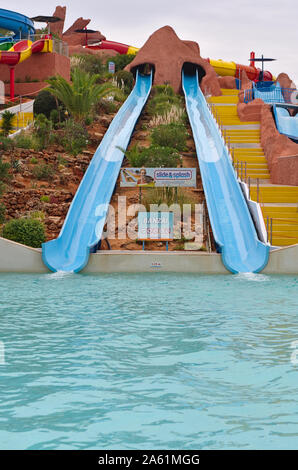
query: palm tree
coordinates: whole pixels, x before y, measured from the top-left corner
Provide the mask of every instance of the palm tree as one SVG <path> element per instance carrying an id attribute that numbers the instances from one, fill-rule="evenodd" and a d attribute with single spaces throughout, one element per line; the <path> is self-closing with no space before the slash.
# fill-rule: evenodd
<path id="1" fill-rule="evenodd" d="M 108 95 L 112 95 L 121 100 L 124 98 L 123 93 L 121 90 L 110 82 L 107 82 L 103 84 L 97 84 L 96 82 L 99 76 L 95 74 L 90 75 L 90 74 L 78 68 L 75 68 L 72 73 L 72 82 L 71 84 L 61 76 L 52 77 L 46 81 L 51 85 L 47 90 L 62 102 L 68 111 L 76 121 L 83 121 L 98 101 Z"/>

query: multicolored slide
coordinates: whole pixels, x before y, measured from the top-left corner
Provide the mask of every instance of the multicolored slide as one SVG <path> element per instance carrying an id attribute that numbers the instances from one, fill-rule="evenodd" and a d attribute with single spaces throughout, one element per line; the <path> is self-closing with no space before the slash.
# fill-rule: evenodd
<path id="1" fill-rule="evenodd" d="M 24 61 L 29 58 L 32 54 L 45 52 L 48 53 L 53 51 L 53 43 L 51 39 L 45 38 L 46 39 L 41 39 L 33 43 L 29 40 L 23 40 L 15 44 L 7 51 L 0 51 L 0 64 L 4 64 L 14 66 Z"/>
<path id="2" fill-rule="evenodd" d="M 105 40 L 103 40 L 95 44 L 83 46 L 86 48 L 94 50 L 108 50 L 110 49 L 116 51 L 117 53 L 125 55 L 126 54 L 135 54 L 138 52 L 139 48 L 138 48 L 124 44 L 117 42 Z"/>
<path id="3" fill-rule="evenodd" d="M 101 239 L 111 199 L 121 167 L 124 155 L 120 148 L 127 148 L 133 130 L 143 108 L 149 96 L 152 84 L 152 72 L 149 76 L 141 74 L 137 71 L 135 87 L 116 115 L 108 129 L 101 143 L 95 153 L 75 195 L 58 238 L 42 245 L 42 254 L 44 263 L 52 271 L 80 272 L 88 262 L 90 250 L 94 249 Z"/>

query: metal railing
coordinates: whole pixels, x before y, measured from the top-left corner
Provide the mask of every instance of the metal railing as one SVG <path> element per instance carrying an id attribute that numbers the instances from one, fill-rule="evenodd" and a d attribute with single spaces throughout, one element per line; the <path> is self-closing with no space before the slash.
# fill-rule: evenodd
<path id="1" fill-rule="evenodd" d="M 297 104 L 298 94 L 298 90 L 293 88 L 278 88 L 275 90 L 266 93 L 266 88 L 264 88 L 264 98 L 266 99 L 266 103 L 286 103 Z M 244 92 L 244 103 L 248 103 L 254 100 L 254 89 L 245 89 Z"/>

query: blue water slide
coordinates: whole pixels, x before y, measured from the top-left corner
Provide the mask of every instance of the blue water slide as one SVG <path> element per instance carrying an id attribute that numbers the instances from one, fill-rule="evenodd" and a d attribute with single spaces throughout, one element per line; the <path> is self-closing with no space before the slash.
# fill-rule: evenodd
<path id="1" fill-rule="evenodd" d="M 291 116 L 289 112 L 285 107 L 274 105 L 273 109 L 276 125 L 279 132 L 296 141 L 298 141 L 298 114 L 295 116 Z"/>
<path id="2" fill-rule="evenodd" d="M 266 266 L 269 255 L 269 247 L 259 240 L 248 208 L 234 171 L 231 160 L 216 123 L 208 107 L 203 94 L 199 86 L 198 72 L 187 73 L 184 69 L 182 73 L 183 88 L 185 95 L 187 110 L 193 133 L 208 210 L 213 233 L 218 250 L 222 256 L 222 260 L 226 268 L 233 273 L 246 272 L 259 272 Z"/>
<path id="3" fill-rule="evenodd" d="M 23 38 L 28 38 L 29 35 L 34 35 L 35 31 L 34 24 L 32 20 L 26 16 L 16 12 L 4 9 L 0 9 L 0 28 L 5 29 L 9 31 L 13 31 L 15 33 L 16 39 Z"/>
<path id="4" fill-rule="evenodd" d="M 152 84 L 152 75 L 142 75 L 137 71 L 135 87 L 113 120 L 92 159 L 76 193 L 69 210 L 63 226 L 58 238 L 42 245 L 42 254 L 45 265 L 54 272 L 59 271 L 78 272 L 84 268 L 88 261 L 90 253 L 101 239 L 110 201 L 115 187 L 124 155 L 118 147 L 126 149 L 138 118 L 149 96 Z"/>

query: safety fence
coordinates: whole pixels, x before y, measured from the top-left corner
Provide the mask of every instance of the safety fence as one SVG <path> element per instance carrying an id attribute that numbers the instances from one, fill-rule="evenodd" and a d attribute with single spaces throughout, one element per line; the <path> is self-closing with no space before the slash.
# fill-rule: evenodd
<path id="1" fill-rule="evenodd" d="M 266 88 L 263 89 L 265 90 L 261 92 L 264 93 L 264 100 L 268 103 L 281 103 L 298 104 L 298 90 L 293 88 L 277 88 L 271 91 L 266 91 L 265 92 Z M 244 103 L 249 103 L 255 99 L 254 93 L 255 89 L 245 89 L 244 92 Z"/>

